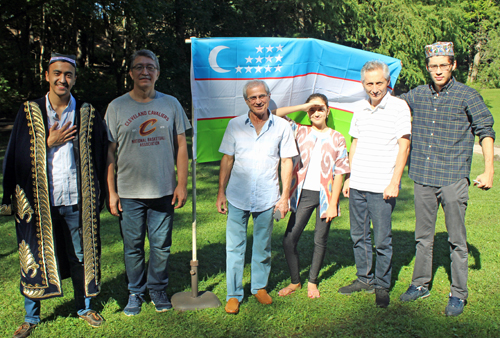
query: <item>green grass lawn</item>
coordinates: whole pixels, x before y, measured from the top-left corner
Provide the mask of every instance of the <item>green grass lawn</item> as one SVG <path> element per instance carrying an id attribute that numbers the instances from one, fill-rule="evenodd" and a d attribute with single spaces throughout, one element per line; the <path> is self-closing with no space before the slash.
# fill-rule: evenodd
<path id="1" fill-rule="evenodd" d="M 95 309 L 101 312 L 105 320 L 102 327 L 94 329 L 74 315 L 71 281 L 64 280 L 64 297 L 42 301 L 42 321 L 33 333 L 33 337 L 299 337 L 500 337 L 498 307 L 500 303 L 499 278 L 500 273 L 499 232 L 500 209 L 498 205 L 500 186 L 497 174 L 493 188 L 487 192 L 471 187 L 467 218 L 469 253 L 469 303 L 460 317 L 446 318 L 444 312 L 448 297 L 450 280 L 449 250 L 442 212 L 438 217 L 434 250 L 434 276 L 430 297 L 408 304 L 401 303 L 398 298 L 407 288 L 411 280 L 414 256 L 414 225 L 413 186 L 405 173 L 401 191 L 393 217 L 393 237 L 394 249 L 391 302 L 387 309 L 375 308 L 375 296 L 367 293 L 344 296 L 337 293 L 338 288 L 351 282 L 355 277 L 355 268 L 349 231 L 348 200 L 341 198 L 342 215 L 333 222 L 329 238 L 328 250 L 320 277 L 321 299 L 308 300 L 306 287 L 285 299 L 277 296 L 278 291 L 290 282 L 281 242 L 286 226 L 286 219 L 275 224 L 272 239 L 272 268 L 268 289 L 275 302 L 269 306 L 263 306 L 250 296 L 250 253 L 252 228 L 250 223 L 244 281 L 246 295 L 238 315 L 227 315 L 222 307 L 197 311 L 156 313 L 151 303 L 144 304 L 140 316 L 128 317 L 121 313 L 127 301 L 127 294 L 121 239 L 117 220 L 106 211 L 102 213 L 102 292 L 93 302 Z M 197 173 L 197 221 L 198 229 L 199 291 L 212 290 L 225 305 L 226 286 L 225 279 L 225 216 L 218 214 L 215 207 L 218 177 L 218 163 L 198 164 Z M 23 298 L 19 291 L 19 264 L 15 229 L 13 217 L 1 217 L 0 222 L 0 282 L 2 290 L 0 301 L 0 337 L 10 337 L 24 318 Z M 189 262 L 191 258 L 191 198 L 187 205 L 177 212 L 174 227 L 172 252 L 169 264 L 170 282 L 167 292 L 170 297 L 175 293 L 190 290 Z M 301 255 L 302 283 L 306 283 L 312 254 L 314 224 L 310 222 L 298 244 Z M 476 176 L 483 168 L 481 155 L 475 155 L 471 177 Z M 6 142 L 4 137 L 0 137 L 0 158 L 3 157 Z M 496 170 L 500 173 L 499 162 L 495 162 Z"/>
<path id="2" fill-rule="evenodd" d="M 496 133 L 497 137 L 495 142 L 495 146 L 499 147 L 500 145 L 500 89 L 483 89 L 479 91 L 490 110 L 495 120 L 494 129 Z"/>

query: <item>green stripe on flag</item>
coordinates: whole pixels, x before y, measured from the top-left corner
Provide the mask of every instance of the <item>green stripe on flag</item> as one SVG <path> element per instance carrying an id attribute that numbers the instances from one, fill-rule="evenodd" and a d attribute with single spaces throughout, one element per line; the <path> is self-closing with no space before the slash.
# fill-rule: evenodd
<path id="1" fill-rule="evenodd" d="M 350 149 L 351 141 L 351 137 L 348 132 L 349 132 L 351 120 L 353 115 L 351 112 L 330 108 L 330 115 L 326 124 L 331 128 L 341 133 L 344 137 L 346 141 L 346 145 L 348 152 Z M 305 111 L 300 111 L 293 113 L 289 114 L 288 117 L 300 124 L 305 125 L 309 125 L 311 124 L 307 114 Z"/>
<path id="2" fill-rule="evenodd" d="M 197 162 L 200 163 L 215 161 L 220 161 L 222 154 L 218 151 L 226 128 L 231 118 L 220 118 L 216 119 L 197 120 Z M 352 117 L 352 113 L 341 110 L 334 109 L 330 109 L 330 115 L 327 123 L 329 127 L 342 133 L 346 140 L 346 146 L 349 151 L 351 143 L 351 138 L 348 133 Z M 300 111 L 287 115 L 292 119 L 298 123 L 305 125 L 310 125 L 307 113 L 303 111 Z"/>
<path id="3" fill-rule="evenodd" d="M 219 119 L 197 120 L 197 162 L 200 163 L 215 161 L 220 161 L 223 154 L 218 151 L 226 128 L 231 118 L 219 118 Z"/>

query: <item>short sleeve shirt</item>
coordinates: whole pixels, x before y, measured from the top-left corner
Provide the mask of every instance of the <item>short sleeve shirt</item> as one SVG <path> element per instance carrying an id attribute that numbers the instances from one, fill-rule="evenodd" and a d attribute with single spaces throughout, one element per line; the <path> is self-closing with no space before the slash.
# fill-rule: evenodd
<path id="1" fill-rule="evenodd" d="M 391 181 L 394 171 L 399 148 L 398 140 L 403 136 L 411 134 L 411 116 L 409 108 L 405 101 L 392 96 L 388 92 L 377 107 L 372 108 L 367 99 L 357 102 L 357 107 L 354 112 L 349 133 L 352 137 L 357 138 L 357 145 L 351 165 L 351 174 L 349 188 L 382 194 Z"/>
<path id="2" fill-rule="evenodd" d="M 149 102 L 145 103 L 138 102 L 131 98 L 129 93 L 123 95 L 114 100 L 109 105 L 105 117 L 109 132 L 108 134 L 109 142 L 117 142 L 117 190 L 120 198 L 158 198 L 173 194 L 176 185 L 175 170 L 175 158 L 174 139 L 191 127 L 184 111 L 178 100 L 171 96 L 157 92 L 155 98 Z"/>
<path id="3" fill-rule="evenodd" d="M 288 122 L 275 116 L 269 111 L 269 117 L 258 136 L 247 114 L 234 118 L 230 121 L 224 135 L 219 151 L 224 154 L 234 156 L 233 165 L 226 191 L 226 196 L 230 204 L 241 210 L 256 212 L 264 211 L 274 207 L 280 196 L 278 177 L 279 158 L 290 158 L 298 154 L 293 134 Z"/>

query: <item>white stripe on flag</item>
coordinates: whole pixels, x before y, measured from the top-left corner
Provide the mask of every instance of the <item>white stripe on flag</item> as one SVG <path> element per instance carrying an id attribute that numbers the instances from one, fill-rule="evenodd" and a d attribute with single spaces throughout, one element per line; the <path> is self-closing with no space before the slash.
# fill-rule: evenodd
<path id="1" fill-rule="evenodd" d="M 263 79 L 269 86 L 271 93 L 270 109 L 287 106 L 302 104 L 311 93 L 321 93 L 327 96 L 331 107 L 345 110 L 352 111 L 352 103 L 366 97 L 365 93 L 360 82 L 329 77 L 316 74 L 276 79 Z M 193 97 L 195 120 L 218 117 L 229 117 L 244 114 L 249 110 L 243 98 L 242 88 L 248 80 L 194 80 Z"/>

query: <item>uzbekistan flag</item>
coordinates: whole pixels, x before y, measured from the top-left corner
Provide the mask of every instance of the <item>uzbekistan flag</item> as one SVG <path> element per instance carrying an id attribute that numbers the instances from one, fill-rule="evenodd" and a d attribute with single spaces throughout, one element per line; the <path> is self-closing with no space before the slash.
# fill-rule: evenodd
<path id="1" fill-rule="evenodd" d="M 349 148 L 350 140 L 348 133 L 352 116 L 353 102 L 367 97 L 360 81 L 360 70 L 367 61 L 379 60 L 388 64 L 391 75 L 391 88 L 393 88 L 401 69 L 401 60 L 386 56 L 315 39 L 271 38 L 192 38 L 191 79 L 193 110 L 193 156 L 199 163 L 220 160 L 223 156 L 218 151 L 225 130 L 230 119 L 239 115 L 248 113 L 248 107 L 243 99 L 242 88 L 247 81 L 254 79 L 264 80 L 269 86 L 271 93 L 270 109 L 301 104 L 313 93 L 323 93 L 328 99 L 331 112 L 328 125 L 343 134 Z M 298 112 L 289 116 L 300 124 L 310 124 L 306 112 Z"/>

